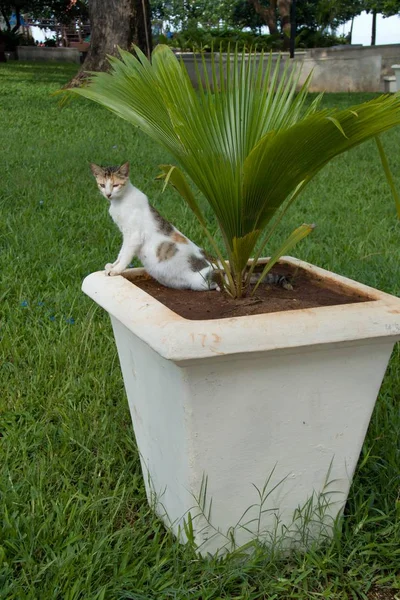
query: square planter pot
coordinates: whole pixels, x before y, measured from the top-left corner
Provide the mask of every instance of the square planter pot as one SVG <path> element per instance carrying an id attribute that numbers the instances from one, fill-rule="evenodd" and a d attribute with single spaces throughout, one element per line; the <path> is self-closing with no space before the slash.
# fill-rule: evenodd
<path id="1" fill-rule="evenodd" d="M 283 261 L 304 269 L 329 284 L 368 298 L 365 302 L 224 319 L 195 321 L 182 318 L 122 276 L 108 278 L 104 272 L 92 273 L 84 281 L 82 290 L 110 314 L 141 461 L 148 497 L 156 511 L 183 543 L 189 534 L 202 554 L 222 552 L 257 538 L 267 542 L 281 538 L 286 546 L 298 543 L 306 545 L 331 533 L 333 523 L 343 509 L 380 386 L 395 342 L 400 339 L 400 299 L 394 297 L 295 259 L 286 256 Z M 130 276 L 143 274 L 143 269 L 133 269 Z"/>

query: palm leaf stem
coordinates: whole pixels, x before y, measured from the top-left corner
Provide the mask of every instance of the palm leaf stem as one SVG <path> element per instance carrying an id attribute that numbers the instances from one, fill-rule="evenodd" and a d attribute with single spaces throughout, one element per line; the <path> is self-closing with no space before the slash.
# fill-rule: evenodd
<path id="1" fill-rule="evenodd" d="M 292 233 L 279 248 L 271 257 L 268 262 L 265 266 L 262 272 L 260 277 L 254 287 L 250 295 L 253 296 L 258 288 L 258 287 L 262 281 L 272 268 L 279 260 L 286 253 L 305 237 L 310 234 L 313 230 L 315 226 L 313 225 L 303 224 L 295 230 Z"/>
<path id="2" fill-rule="evenodd" d="M 294 201 L 299 195 L 309 180 L 305 179 L 299 184 L 290 197 L 274 222 L 271 228 L 267 232 L 262 241 L 252 260 L 252 262 L 248 269 L 245 284 L 246 289 L 250 283 L 250 280 L 253 273 L 261 256 L 264 251 L 265 247 L 269 241 L 291 205 Z"/>

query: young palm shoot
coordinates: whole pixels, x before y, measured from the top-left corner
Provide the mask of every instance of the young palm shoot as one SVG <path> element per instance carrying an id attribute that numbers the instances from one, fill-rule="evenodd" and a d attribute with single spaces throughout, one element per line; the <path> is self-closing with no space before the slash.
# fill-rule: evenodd
<path id="1" fill-rule="evenodd" d="M 110 73 L 95 73 L 87 86 L 69 90 L 99 103 L 139 128 L 166 149 L 176 160 L 177 165 L 163 165 L 161 178 L 176 189 L 187 203 L 204 229 L 225 274 L 226 291 L 233 297 L 241 297 L 248 289 L 249 273 L 255 266 L 248 262 L 257 247 L 264 249 L 274 225 L 284 214 L 286 209 L 320 170 L 336 156 L 400 123 L 400 99 L 398 95 L 384 96 L 345 110 L 319 110 L 320 96 L 311 103 L 307 101 L 309 79 L 300 87 L 298 66 L 287 63 L 282 67 L 280 60 L 251 50 L 247 53 L 235 50 L 225 55 L 211 53 L 211 68 L 210 73 L 203 57 L 197 64 L 197 91 L 193 87 L 185 67 L 167 46 L 159 45 L 153 52 L 151 61 L 136 47 L 136 56 L 121 50 L 121 59 L 110 58 L 111 68 Z M 202 194 L 212 211 L 221 235 L 224 251 L 220 250 L 213 237 L 201 206 L 192 190 L 193 186 Z M 303 225 L 292 234 L 279 250 L 272 252 L 274 261 L 312 230 L 312 225 Z"/>

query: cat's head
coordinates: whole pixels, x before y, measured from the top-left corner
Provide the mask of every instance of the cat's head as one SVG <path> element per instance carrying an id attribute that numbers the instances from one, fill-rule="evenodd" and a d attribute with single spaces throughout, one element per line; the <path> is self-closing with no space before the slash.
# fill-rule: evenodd
<path id="1" fill-rule="evenodd" d="M 100 191 L 104 197 L 111 201 L 112 200 L 122 197 L 125 191 L 125 187 L 129 180 L 129 163 L 127 162 L 120 166 L 114 166 L 102 167 L 92 163 L 90 166 L 92 172 L 95 178 Z"/>

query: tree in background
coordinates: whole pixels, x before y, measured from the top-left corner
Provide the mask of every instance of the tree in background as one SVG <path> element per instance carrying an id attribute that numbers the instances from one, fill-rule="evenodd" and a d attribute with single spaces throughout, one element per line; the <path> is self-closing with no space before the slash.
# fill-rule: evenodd
<path id="1" fill-rule="evenodd" d="M 281 21 L 281 28 L 282 32 L 290 32 L 290 0 L 270 0 L 267 4 L 261 0 L 249 0 L 249 2 L 261 19 L 264 24 L 268 26 L 270 34 L 273 35 L 278 32 L 278 15 Z"/>
<path id="2" fill-rule="evenodd" d="M 271 35 L 285 34 L 288 38 L 290 30 L 290 12 L 291 0 L 152 0 L 152 14 L 155 19 L 169 23 L 177 31 L 193 30 L 197 28 L 240 28 L 249 27 L 253 32 L 260 31 L 262 26 L 267 26 Z M 296 22 L 300 30 L 306 28 L 312 31 L 324 31 L 329 28 L 335 29 L 364 10 L 364 0 L 301 0 L 296 3 Z M 396 2 L 400 0 L 384 0 L 388 2 Z"/>
<path id="3" fill-rule="evenodd" d="M 79 72 L 69 83 L 67 87 L 78 86 L 90 71 L 104 71 L 108 69 L 107 55 L 118 56 L 118 47 L 125 50 L 129 50 L 135 42 L 149 57 L 152 49 L 151 24 L 151 13 L 149 0 L 89 0 L 89 18 L 91 26 L 91 33 L 90 46 L 85 59 Z"/>
<path id="4" fill-rule="evenodd" d="M 0 0 L 0 12 L 4 19 L 6 25 L 7 31 L 14 33 L 18 31 L 21 25 L 21 15 L 26 14 L 35 19 L 48 19 L 53 18 L 58 22 L 66 24 L 76 19 L 86 20 L 88 16 L 88 11 L 87 0 L 77 0 L 73 1 L 69 0 Z M 11 26 L 10 19 L 13 13 L 15 16 L 15 25 Z"/>
<path id="5" fill-rule="evenodd" d="M 6 62 L 7 59 L 6 58 L 5 52 L 6 46 L 6 38 L 3 32 L 0 29 L 0 63 L 2 62 Z"/>
<path id="6" fill-rule="evenodd" d="M 316 47 L 329 41 L 329 31 L 332 33 L 341 25 L 351 20 L 351 28 L 350 33 L 347 37 L 347 41 L 351 43 L 352 30 L 354 18 L 364 10 L 363 5 L 364 0 L 306 0 L 297 3 L 296 18 L 299 24 L 298 30 L 299 40 L 299 44 L 308 47 Z"/>
<path id="7" fill-rule="evenodd" d="M 363 11 L 363 6 L 364 0 L 319 0 L 315 2 L 316 8 L 316 19 L 319 27 L 323 29 L 329 28 L 334 29 L 352 19 Z"/>
<path id="8" fill-rule="evenodd" d="M 400 12 L 400 0 L 363 0 L 363 10 L 369 13 L 372 13 L 372 22 L 371 41 L 371 45 L 375 45 L 376 41 L 376 27 L 377 15 L 381 14 L 386 17 L 394 16 Z"/>
<path id="9" fill-rule="evenodd" d="M 179 30 L 200 26 L 205 27 L 217 27 L 222 23 L 225 25 L 232 25 L 232 14 L 235 8 L 236 4 L 244 4 L 246 0 L 154 0 L 151 2 L 152 16 L 158 20 L 165 21 L 169 23 L 174 29 Z"/>
<path id="10" fill-rule="evenodd" d="M 87 0 L 0 0 L 0 13 L 3 18 L 6 27 L 4 32 L 0 32 L 0 36 L 7 50 L 14 51 L 17 46 L 23 44 L 34 43 L 33 38 L 29 37 L 26 32 L 20 33 L 21 25 L 26 25 L 23 18 L 29 17 L 30 20 L 39 25 L 43 19 L 51 19 L 58 23 L 66 25 L 80 21 L 87 21 L 88 15 L 87 4 Z"/>
<path id="11" fill-rule="evenodd" d="M 261 32 L 261 27 L 265 25 L 265 23 L 261 17 L 254 9 L 253 5 L 247 1 L 243 2 L 243 0 L 239 0 L 234 3 L 231 15 L 231 23 L 233 26 L 241 28 L 248 27 L 254 32 Z"/>
<path id="12" fill-rule="evenodd" d="M 28 12 L 30 10 L 31 6 L 37 8 L 37 2 L 34 0 L 32 0 L 32 3 L 27 0 L 14 0 L 16 1 L 8 0 L 0 0 L 0 12 L 3 18 L 6 25 L 6 28 L 9 33 L 16 33 L 19 29 L 21 25 L 21 15 L 24 11 Z M 11 27 L 11 22 L 10 20 L 13 13 L 15 14 L 16 20 L 15 24 Z"/>
<path id="13" fill-rule="evenodd" d="M 54 19 L 59 23 L 68 24 L 77 20 L 90 20 L 91 28 L 91 35 L 90 46 L 81 69 L 69 85 L 77 85 L 86 75 L 86 71 L 100 71 L 108 69 L 107 55 L 118 55 L 117 48 L 130 49 L 134 42 L 149 56 L 152 49 L 151 26 L 151 12 L 149 0 L 0 0 L 0 11 L 4 18 L 8 32 L 17 32 L 20 27 L 22 14 L 28 14 L 35 19 Z M 16 19 L 16 23 L 12 28 L 9 19 L 14 12 Z"/>
<path id="14" fill-rule="evenodd" d="M 350 20 L 356 15 L 362 13 L 364 0 L 303 0 L 296 3 L 296 21 L 299 27 L 305 27 L 312 30 L 323 30 L 329 27 L 335 29 L 340 25 Z M 281 31 L 288 31 L 287 20 L 290 16 L 288 11 L 291 3 L 290 0 L 270 0 L 269 2 L 265 0 L 248 0 L 250 4 L 261 17 L 264 24 L 268 26 L 271 33 L 276 33 L 280 22 Z"/>

